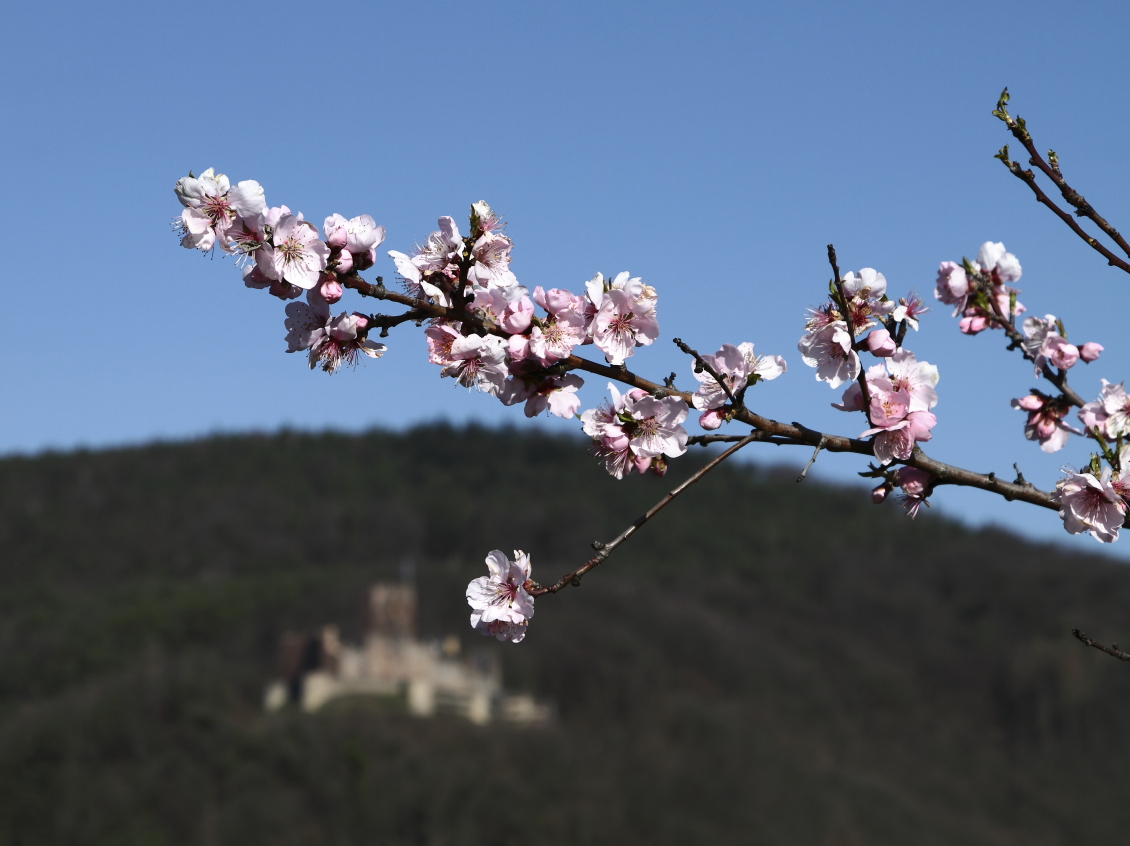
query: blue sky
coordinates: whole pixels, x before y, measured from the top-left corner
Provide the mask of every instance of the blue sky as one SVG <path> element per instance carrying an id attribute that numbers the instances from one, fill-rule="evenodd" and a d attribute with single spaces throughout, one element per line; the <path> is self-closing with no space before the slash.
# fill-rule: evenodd
<path id="1" fill-rule="evenodd" d="M 244 288 L 231 261 L 181 250 L 168 224 L 180 210 L 171 189 L 177 177 L 209 167 L 263 184 L 270 204 L 284 203 L 312 218 L 368 213 L 389 229 L 385 248 L 406 250 L 433 230 L 438 214 L 464 215 L 470 202 L 485 198 L 510 220 L 515 272 L 525 284 L 579 288 L 596 271 L 640 274 L 658 289 L 662 339 L 630 362 L 653 379 L 674 370 L 690 385 L 689 365 L 667 339 L 678 336 L 704 351 L 745 340 L 789 360 L 790 374 L 753 392 L 758 412 L 852 435 L 864 426 L 828 407 L 839 395 L 816 381 L 795 352 L 805 306 L 817 303 L 828 280 L 824 245 L 835 242 L 844 268 L 877 267 L 896 293 L 913 288 L 930 295 L 938 261 L 974 255 L 984 240 L 1003 241 L 1024 265 L 1021 298 L 1033 313 L 1063 317 L 1072 341 L 1097 340 L 1107 347 L 1101 362 L 1079 369 L 1072 382 L 1085 397 L 1130 374 L 1126 275 L 1107 267 L 1049 215 L 991 155 L 1010 138 L 990 113 L 1004 84 L 1041 145 L 1057 149 L 1069 179 L 1117 225 L 1130 229 L 1128 197 L 1126 3 L 1090 3 L 1082 16 L 1051 3 L 343 3 L 43 4 L 12 6 L 0 33 L 6 201 L 0 209 L 0 275 L 10 315 L 0 343 L 3 360 L 0 453 L 114 444 L 250 429 L 393 426 L 434 419 L 526 422 L 519 412 L 440 381 L 412 327 L 395 329 L 383 360 L 330 377 L 283 353 L 282 303 Z M 1017 460 L 1029 479 L 1047 489 L 1061 464 L 1086 461 L 1082 440 L 1049 457 L 1022 438 L 1022 416 L 1007 404 L 1035 384 L 1030 369 L 995 336 L 961 337 L 944 307 L 929 314 L 910 348 L 940 368 L 938 424 L 929 452 L 946 461 L 1005 474 Z M 969 491 L 943 490 L 934 503 L 947 512 L 1067 542 L 1054 514 Z M 817 477 L 848 480 L 862 464 L 857 457 L 826 456 L 817 463 Z M 598 403 L 604 385 L 589 379 L 584 404 Z M 532 425 L 574 431 L 576 424 L 548 419 Z M 764 447 L 768 460 L 808 458 Z M 375 271 L 394 276 L 384 256 Z"/>

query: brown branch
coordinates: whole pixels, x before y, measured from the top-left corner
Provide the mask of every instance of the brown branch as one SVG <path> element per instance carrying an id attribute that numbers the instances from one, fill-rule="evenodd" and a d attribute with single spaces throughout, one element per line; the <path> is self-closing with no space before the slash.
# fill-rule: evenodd
<path id="1" fill-rule="evenodd" d="M 1111 656 L 1124 661 L 1130 661 L 1130 654 L 1120 650 L 1116 643 L 1110 646 L 1106 646 L 1095 641 L 1089 637 L 1083 632 L 1077 628 L 1073 628 L 1072 633 L 1076 638 L 1086 645 L 1097 649 Z"/>
<path id="2" fill-rule="evenodd" d="M 1048 493 L 1031 486 L 1005 482 L 996 478 L 994 473 L 983 474 L 949 465 L 931 458 L 916 447 L 912 456 L 903 463 L 925 470 L 935 477 L 937 485 L 949 484 L 981 489 L 1001 496 L 1010 501 L 1017 500 L 1054 510 L 1059 510 L 1059 503 Z M 774 443 L 816 446 L 822 438 L 825 442 L 824 449 L 830 452 L 847 452 L 870 456 L 874 455 L 872 442 L 818 432 L 795 423 L 786 424 L 757 414 L 745 406 L 734 410 L 733 419 L 746 424 L 762 433 L 756 440 Z M 485 332 L 507 337 L 506 333 L 468 312 L 460 312 L 390 291 L 381 284 L 370 284 L 355 276 L 341 277 L 342 284 L 365 295 L 407 305 L 431 317 L 468 322 Z M 568 369 L 590 372 L 657 395 L 677 396 L 692 405 L 692 395 L 648 380 L 630 371 L 623 365 L 607 365 L 572 355 L 558 363 Z"/>
<path id="3" fill-rule="evenodd" d="M 840 306 L 851 342 L 850 351 L 856 351 L 856 340 L 849 302 L 845 294 L 838 266 L 836 252 L 832 244 L 827 244 L 827 251 L 828 258 L 833 274 L 833 282 L 838 293 Z M 864 412 L 870 425 L 870 398 L 865 371 L 860 360 L 857 382 L 860 386 Z"/>
<path id="4" fill-rule="evenodd" d="M 1049 164 L 1038 152 L 1022 118 L 1013 118 L 1005 108 L 1008 98 L 1007 87 L 998 102 L 998 108 L 992 113 L 1005 123 L 1012 135 L 1023 144 L 1030 156 L 1029 163 L 1038 168 L 1056 185 L 1064 199 L 1076 209 L 1076 215 L 1089 218 L 1130 257 L 1130 245 L 1085 199 L 1067 183 L 1059 169 L 1058 157 L 1053 158 L 1054 164 Z M 1109 265 L 1130 273 L 1130 263 L 1119 257 L 1098 240 L 1090 236 L 1077 222 L 1073 216 L 1050 199 L 1038 184 L 1033 171 L 1023 169 L 1018 163 L 1009 160 L 1007 145 L 997 155 L 1013 175 L 1025 182 L 1033 192 L 1038 202 L 1044 205 L 1060 218 L 1077 236 L 1107 259 Z"/>
<path id="5" fill-rule="evenodd" d="M 528 590 L 531 596 L 537 597 L 546 594 L 554 594 L 569 585 L 580 587 L 583 576 L 602 562 L 617 548 L 681 493 L 747 444 L 765 438 L 761 433 L 755 431 L 744 437 L 737 443 L 713 459 L 681 484 L 670 492 L 610 543 L 594 542 L 593 546 L 597 550 L 597 554 L 580 567 L 564 576 L 554 584 L 543 586 L 532 584 Z"/>
<path id="6" fill-rule="evenodd" d="M 696 363 L 696 371 L 705 370 L 723 390 L 733 406 L 741 405 L 726 382 L 708 362 L 695 350 L 691 348 L 679 338 L 674 338 L 673 342 L 682 352 L 693 357 Z"/>

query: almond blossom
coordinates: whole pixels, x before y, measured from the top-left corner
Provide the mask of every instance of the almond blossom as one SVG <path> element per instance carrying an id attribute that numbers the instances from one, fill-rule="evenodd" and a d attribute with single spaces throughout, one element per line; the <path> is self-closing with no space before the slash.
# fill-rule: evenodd
<path id="1" fill-rule="evenodd" d="M 314 226 L 300 217 L 284 213 L 273 231 L 271 242 L 257 252 L 257 262 L 261 271 L 268 277 L 285 281 L 308 290 L 318 282 L 322 271 L 326 270 L 330 251 L 326 244 L 320 240 Z"/>
<path id="2" fill-rule="evenodd" d="M 1102 544 L 1116 541 L 1127 511 L 1127 504 L 1114 486 L 1111 469 L 1105 466 L 1098 478 L 1091 472 L 1080 472 L 1064 467 L 1065 477 L 1058 481 L 1052 496 L 1060 505 L 1060 515 L 1066 531 L 1071 534 L 1089 533 Z"/>
<path id="3" fill-rule="evenodd" d="M 531 571 L 529 555 L 516 549 L 513 562 L 501 550 L 493 550 L 485 558 L 490 575 L 473 579 L 467 586 L 466 597 L 472 611 L 470 619 L 471 626 L 485 636 L 494 636 L 500 641 L 521 642 L 525 636 L 529 621 L 534 614 L 534 598 L 529 593 L 526 587 Z"/>
<path id="4" fill-rule="evenodd" d="M 208 252 L 218 242 L 225 247 L 224 235 L 237 217 L 253 217 L 265 210 L 264 191 L 256 181 L 242 181 L 233 190 L 225 174 L 216 174 L 210 167 L 198 177 L 190 175 L 179 180 L 173 189 L 185 210 L 181 216 L 182 246 Z"/>
<path id="5" fill-rule="evenodd" d="M 814 331 L 805 333 L 798 344 L 798 348 L 806 365 L 817 369 L 816 380 L 827 382 L 832 389 L 836 388 L 847 381 L 853 380 L 858 376 L 861 365 L 857 354 L 851 347 L 851 338 L 843 321 L 834 321 Z"/>
<path id="6" fill-rule="evenodd" d="M 474 387 L 481 391 L 495 396 L 499 395 L 507 376 L 505 360 L 506 352 L 506 344 L 504 340 L 494 335 L 482 336 L 472 335 L 455 337 L 449 350 L 453 362 L 442 369 L 441 376 L 455 378 L 460 385 L 470 388 Z"/>
<path id="7" fill-rule="evenodd" d="M 1130 435 L 1130 400 L 1122 383 L 1114 384 L 1102 379 L 1102 389 L 1099 397 L 1095 402 L 1087 403 L 1079 410 L 1079 417 L 1088 431 L 1098 427 L 1105 437 L 1114 439 Z"/>
<path id="8" fill-rule="evenodd" d="M 332 252 L 331 261 L 336 261 L 335 269 L 342 273 L 348 273 L 352 270 L 362 271 L 374 265 L 376 257 L 376 248 L 383 242 L 385 235 L 385 228 L 377 225 L 372 217 L 367 214 L 347 220 L 341 215 L 336 213 L 326 218 L 323 225 L 323 231 L 326 241 Z"/>
<path id="9" fill-rule="evenodd" d="M 634 389 L 621 395 L 612 382 L 607 385 L 613 400 L 580 414 L 584 433 L 595 440 L 594 452 L 605 461 L 606 470 L 618 479 L 634 468 L 642 474 L 662 456 L 677 457 L 686 452 L 687 433 L 681 425 L 688 413 L 688 407 L 680 397 L 655 398 L 641 389 Z"/>
<path id="10" fill-rule="evenodd" d="M 1033 392 L 1025 397 L 1011 400 L 1012 407 L 1026 411 L 1028 416 L 1025 426 L 1025 437 L 1030 440 L 1037 440 L 1042 451 L 1050 454 L 1063 448 L 1071 434 L 1084 434 L 1062 422 L 1068 411 L 1068 406 L 1065 402 Z"/>
<path id="11" fill-rule="evenodd" d="M 380 357 L 386 349 L 385 345 L 370 340 L 362 334 L 369 324 L 364 315 L 344 313 L 331 319 L 328 306 L 322 301 L 315 300 L 312 304 L 297 302 L 286 306 L 287 352 L 309 350 L 309 365 L 312 370 L 320 362 L 324 372 L 334 373 L 344 364 L 354 365 L 359 353 L 372 358 Z"/>
<path id="12" fill-rule="evenodd" d="M 909 412 L 926 411 L 937 405 L 938 399 L 935 387 L 939 379 L 938 368 L 924 361 L 919 362 L 911 351 L 901 348 L 883 362 L 892 386 L 897 390 L 906 391 L 909 397 Z"/>
<path id="13" fill-rule="evenodd" d="M 604 292 L 593 323 L 593 342 L 604 354 L 610 364 L 619 365 L 634 354 L 635 347 L 652 344 L 658 336 L 659 330 L 654 308 L 647 299 L 633 297 L 632 293 L 623 289 L 614 289 Z"/>
<path id="14" fill-rule="evenodd" d="M 942 261 L 939 266 L 935 291 L 935 297 L 944 304 L 954 306 L 953 317 L 965 311 L 967 300 L 973 288 L 962 266 L 952 261 Z"/>

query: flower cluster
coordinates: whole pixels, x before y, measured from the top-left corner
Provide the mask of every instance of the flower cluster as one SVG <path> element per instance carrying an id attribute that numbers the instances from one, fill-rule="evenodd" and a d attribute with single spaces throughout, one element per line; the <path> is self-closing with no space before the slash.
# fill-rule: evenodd
<path id="1" fill-rule="evenodd" d="M 1002 328 L 1003 324 L 1011 323 L 1017 314 L 1024 312 L 1025 308 L 1015 300 L 1018 290 L 1007 284 L 1020 280 L 1022 269 L 1016 257 L 1007 251 L 1002 243 L 986 242 L 981 246 L 976 261 L 964 260 L 961 265 L 945 260 L 939 265 L 934 296 L 943 303 L 954 306 L 954 316 L 961 315 L 960 330 L 966 334 L 976 334 L 987 328 Z"/>
<path id="2" fill-rule="evenodd" d="M 650 471 L 661 476 L 667 471 L 666 459 L 681 456 L 686 452 L 687 434 L 681 424 L 689 414 L 687 404 L 679 397 L 657 398 L 638 388 L 621 395 L 612 382 L 607 385 L 613 400 L 584 412 L 581 417 L 584 433 L 594 440 L 592 451 L 603 460 L 609 473 L 619 480 L 634 469 L 641 474 Z"/>

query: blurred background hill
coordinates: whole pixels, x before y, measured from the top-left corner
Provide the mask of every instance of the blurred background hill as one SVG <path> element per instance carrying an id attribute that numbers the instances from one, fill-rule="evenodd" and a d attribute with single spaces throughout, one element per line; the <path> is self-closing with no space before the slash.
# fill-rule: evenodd
<path id="1" fill-rule="evenodd" d="M 523 645 L 498 644 L 471 633 L 463 593 L 491 548 L 530 550 L 536 578 L 546 582 L 586 560 L 592 539 L 608 540 L 706 456 L 700 451 L 677 463 L 667 479 L 609 479 L 576 439 L 526 432 L 432 425 L 403 433 L 254 435 L 0 460 L 0 844 L 907 844 L 1122 844 L 1130 827 L 1129 668 L 1071 639 L 1072 625 L 1110 641 L 1126 636 L 1130 569 L 924 514 L 912 524 L 892 504 L 876 509 L 858 491 L 794 482 L 796 471 L 740 464 L 722 467 L 671 507 L 575 590 L 543 599 Z M 263 687 L 276 674 L 279 635 L 334 623 L 355 639 L 363 628 L 367 585 L 398 577 L 404 559 L 415 562 L 421 634 L 502 652 L 507 686 L 556 702 L 560 719 L 549 727 L 475 726 L 456 718 L 414 719 L 392 700 L 343 699 L 315 714 L 262 712 Z"/>

